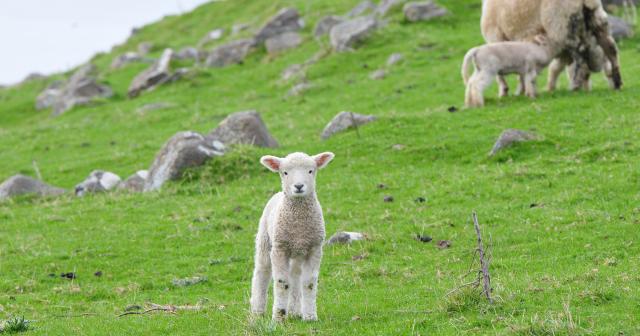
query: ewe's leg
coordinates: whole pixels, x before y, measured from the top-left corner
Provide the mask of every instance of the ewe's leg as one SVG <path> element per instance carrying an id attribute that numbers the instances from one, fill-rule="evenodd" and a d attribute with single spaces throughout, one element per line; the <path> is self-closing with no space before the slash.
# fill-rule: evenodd
<path id="1" fill-rule="evenodd" d="M 498 83 L 499 91 L 498 93 L 499 97 L 506 97 L 508 94 L 509 89 L 508 84 L 505 79 L 504 76 L 500 75 L 499 74 L 496 78 L 496 79 Z"/>
<path id="2" fill-rule="evenodd" d="M 534 71 L 529 71 L 524 75 L 524 79 L 525 93 L 527 97 L 534 98 L 536 97 L 536 82 L 535 84 L 537 73 Z"/>
<path id="3" fill-rule="evenodd" d="M 607 58 L 611 64 L 611 77 L 614 89 L 619 89 L 622 87 L 623 83 L 620 72 L 620 68 L 618 56 L 618 49 L 615 40 L 611 37 L 606 13 L 600 8 L 594 12 L 594 16 L 590 17 L 591 21 L 588 22 L 590 26 L 593 30 L 598 44 L 603 50 Z"/>
<path id="4" fill-rule="evenodd" d="M 615 89 L 615 83 L 613 78 L 612 67 L 611 63 L 609 61 L 605 61 L 604 67 L 603 71 L 608 81 L 609 85 L 609 86 L 611 89 Z"/>
<path id="5" fill-rule="evenodd" d="M 547 88 L 548 91 L 551 92 L 555 90 L 557 86 L 557 80 L 559 76 L 562 72 L 565 69 L 566 65 L 562 58 L 555 58 L 549 66 L 549 70 Z"/>
<path id="6" fill-rule="evenodd" d="M 274 285 L 274 299 L 272 315 L 273 320 L 283 321 L 287 313 L 287 304 L 289 288 L 289 259 L 285 252 L 274 247 L 271 252 L 271 257 Z"/>
<path id="7" fill-rule="evenodd" d="M 300 317 L 301 315 L 301 284 L 300 286 L 302 265 L 303 260 L 295 258 L 297 259 L 290 259 L 290 263 L 289 284 L 290 284 L 289 291 L 287 310 L 287 316 Z"/>
<path id="8" fill-rule="evenodd" d="M 318 286 L 318 278 L 322 255 L 322 247 L 318 246 L 311 251 L 308 258 L 302 265 L 302 284 L 303 288 L 302 293 L 302 317 L 304 321 L 317 320 L 317 312 L 316 301 Z"/>
<path id="9" fill-rule="evenodd" d="M 269 282 L 271 279 L 271 264 L 268 238 L 266 235 L 260 236 L 260 232 L 256 243 L 256 249 L 254 271 L 252 281 L 251 297 L 250 302 L 251 308 L 251 312 L 255 314 L 263 314 L 266 309 L 266 301 Z"/>

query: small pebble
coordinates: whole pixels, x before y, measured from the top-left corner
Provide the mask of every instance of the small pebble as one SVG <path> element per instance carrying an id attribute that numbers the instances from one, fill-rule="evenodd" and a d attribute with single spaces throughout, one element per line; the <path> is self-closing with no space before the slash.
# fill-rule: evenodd
<path id="1" fill-rule="evenodd" d="M 385 189 L 388 187 L 384 184 L 381 183 L 377 185 L 377 188 L 380 189 Z"/>
<path id="2" fill-rule="evenodd" d="M 394 200 L 393 196 L 387 195 L 389 196 L 385 196 L 383 200 L 385 201 L 383 202 L 393 202 Z"/>
<path id="3" fill-rule="evenodd" d="M 64 278 L 70 279 L 74 279 L 76 278 L 76 274 L 73 272 L 69 272 L 67 273 L 62 273 L 60 276 Z"/>
<path id="4" fill-rule="evenodd" d="M 415 202 L 419 203 L 423 203 L 426 202 L 426 198 L 421 196 L 419 198 L 418 196 L 415 200 Z"/>
<path id="5" fill-rule="evenodd" d="M 392 149 L 395 150 L 403 150 L 406 146 L 402 144 L 396 144 L 392 146 Z"/>
<path id="6" fill-rule="evenodd" d="M 451 246 L 451 242 L 447 240 L 440 240 L 439 242 L 438 240 L 437 246 L 438 248 L 443 249 L 449 248 Z"/>
<path id="7" fill-rule="evenodd" d="M 458 111 L 458 108 L 454 106 L 450 106 L 447 110 L 448 112 L 453 113 L 454 113 Z"/>
<path id="8" fill-rule="evenodd" d="M 416 239 L 420 241 L 425 243 L 430 242 L 432 241 L 432 237 L 431 237 L 427 235 L 416 234 Z"/>
<path id="9" fill-rule="evenodd" d="M 100 277 L 104 274 L 103 273 L 102 271 L 98 271 L 93 274 L 95 275 L 93 276 Z"/>

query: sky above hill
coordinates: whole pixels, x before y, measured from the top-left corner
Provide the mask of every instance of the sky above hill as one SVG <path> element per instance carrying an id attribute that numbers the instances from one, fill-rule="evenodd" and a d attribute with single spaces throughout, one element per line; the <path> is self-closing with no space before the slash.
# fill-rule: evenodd
<path id="1" fill-rule="evenodd" d="M 10 84 L 18 82 L 31 73 L 37 72 L 45 74 L 66 70 L 86 61 L 96 52 L 109 50 L 113 45 L 124 41 L 130 34 L 132 27 L 139 27 L 157 20 L 166 15 L 182 13 L 193 9 L 208 0 L 57 0 L 53 1 L 41 0 L 21 0 L 19 1 L 0 1 L 0 40 L 2 44 L 2 53 L 0 53 L 0 84 Z"/>

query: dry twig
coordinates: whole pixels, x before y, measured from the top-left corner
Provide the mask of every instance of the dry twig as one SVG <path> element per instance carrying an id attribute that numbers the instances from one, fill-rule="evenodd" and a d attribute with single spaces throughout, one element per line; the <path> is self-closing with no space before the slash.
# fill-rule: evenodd
<path id="1" fill-rule="evenodd" d="M 486 256 L 484 247 L 482 241 L 481 233 L 476 213 L 475 210 L 472 214 L 474 225 L 477 236 L 479 259 L 480 259 L 483 288 L 483 292 L 487 298 L 490 303 L 494 303 L 491 297 L 491 290 L 489 268 L 489 261 Z"/>

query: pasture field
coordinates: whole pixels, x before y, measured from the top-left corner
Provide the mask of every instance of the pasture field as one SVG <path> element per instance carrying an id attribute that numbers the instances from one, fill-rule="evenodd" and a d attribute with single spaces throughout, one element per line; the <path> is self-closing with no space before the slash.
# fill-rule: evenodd
<path id="1" fill-rule="evenodd" d="M 423 23 L 406 23 L 399 8 L 388 14 L 389 22 L 352 52 L 329 55 L 308 69 L 308 79 L 315 86 L 301 96 L 285 97 L 292 84 L 280 82 L 280 72 L 291 64 L 303 62 L 328 44 L 326 38 L 319 43 L 312 38 L 313 24 L 327 14 L 343 14 L 357 4 L 357 0 L 223 1 L 210 3 L 182 16 L 169 17 L 145 27 L 124 44 L 94 58 L 103 80 L 114 88 L 115 96 L 91 106 L 77 107 L 56 118 L 34 108 L 35 97 L 49 82 L 43 79 L 0 90 L 0 181 L 18 173 L 34 176 L 32 161 L 36 160 L 45 182 L 70 189 L 95 169 L 109 170 L 124 177 L 149 166 L 163 142 L 180 130 L 210 131 L 229 113 L 256 108 L 281 147 L 276 149 L 241 147 L 188 173 L 183 180 L 166 184 L 160 192 L 141 194 L 113 193 L 51 199 L 23 197 L 0 203 L 0 318 L 23 317 L 31 322 L 24 335 L 263 335 L 640 335 L 640 62 L 640 37 L 620 42 L 624 88 L 619 93 L 609 90 L 602 75 L 595 75 L 592 92 L 568 92 L 564 75 L 559 92 L 543 92 L 544 76 L 539 79 L 540 97 L 534 101 L 520 96 L 497 99 L 495 84 L 489 92 L 485 109 L 462 109 L 464 91 L 459 68 L 465 51 L 483 42 L 479 29 L 480 0 L 438 0 L 452 15 Z M 295 151 L 336 153 L 336 159 L 318 175 L 318 195 L 324 209 L 328 235 L 344 230 L 368 233 L 369 241 L 325 247 L 319 287 L 318 322 L 289 321 L 280 325 L 248 317 L 254 234 L 264 204 L 280 187 L 279 178 L 258 163 L 262 154 L 284 155 Z M 164 49 L 193 45 L 211 29 L 246 22 L 256 27 L 284 6 L 297 7 L 306 21 L 302 46 L 277 57 L 269 57 L 263 49 L 251 54 L 243 64 L 220 69 L 199 68 L 189 77 L 133 99 L 125 97 L 129 82 L 146 64 L 133 64 L 119 70 L 108 69 L 112 58 L 146 40 L 155 43 L 154 56 Z M 462 288 L 476 245 L 471 213 L 476 210 L 484 235 L 491 243 L 494 304 L 488 304 L 477 289 Z M 378 121 L 322 141 L 318 137 L 326 123 L 341 110 L 378 116 Z M 529 130 L 541 136 L 542 140 L 518 144 L 491 158 L 487 155 L 498 135 L 506 128 Z M 128 306 L 148 303 L 198 306 L 194 309 L 117 317 Z M 405 61 L 390 68 L 385 80 L 370 80 L 368 74 L 384 65 L 389 54 L 402 52 Z M 207 281 L 187 287 L 173 286 L 173 279 L 203 276 Z M 141 113 L 135 109 L 152 102 L 172 103 L 170 108 Z M 415 240 L 416 233 L 434 237 L 428 244 Z M 436 248 L 437 240 L 450 240 L 449 249 Z M 59 277 L 65 272 L 75 272 L 76 279 Z M 393 196 L 394 202 L 383 202 L 384 196 Z"/>

